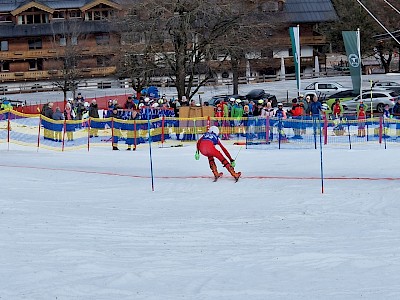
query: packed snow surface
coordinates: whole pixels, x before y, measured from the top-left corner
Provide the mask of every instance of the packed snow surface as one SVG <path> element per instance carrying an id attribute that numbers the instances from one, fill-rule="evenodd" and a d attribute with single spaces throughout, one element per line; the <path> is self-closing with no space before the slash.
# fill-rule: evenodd
<path id="1" fill-rule="evenodd" d="M 322 171 L 320 149 L 240 149 L 236 169 L 244 175 L 237 184 L 218 162 L 219 170 L 225 172 L 223 177 L 214 184 L 206 157 L 194 160 L 195 146 L 189 143 L 183 147 L 160 147 L 154 143 L 152 150 L 152 161 L 154 180 L 152 184 L 148 145 L 142 145 L 135 151 L 112 151 L 108 148 L 65 152 L 55 152 L 13 145 L 0 144 L 0 179 L 2 183 L 0 214 L 0 299 L 171 299 L 216 299 L 220 300 L 267 299 L 400 299 L 400 293 L 400 173 L 399 146 L 358 145 L 351 150 L 344 148 L 323 148 Z M 227 144 L 228 149 L 235 157 L 241 147 Z"/>

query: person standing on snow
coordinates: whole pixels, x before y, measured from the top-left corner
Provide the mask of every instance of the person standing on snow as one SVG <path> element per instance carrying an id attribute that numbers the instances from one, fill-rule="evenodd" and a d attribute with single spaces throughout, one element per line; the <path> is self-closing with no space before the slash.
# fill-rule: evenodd
<path id="1" fill-rule="evenodd" d="M 227 149 L 223 146 L 219 139 L 219 129 L 215 126 L 211 126 L 207 132 L 198 140 L 197 145 L 197 150 L 195 155 L 196 161 L 199 157 L 199 152 L 208 158 L 210 167 L 216 180 L 223 175 L 219 173 L 216 166 L 214 158 L 217 158 L 222 164 L 230 173 L 235 179 L 237 181 L 241 175 L 241 171 L 236 173 L 234 169 L 235 165 L 235 160 L 231 156 Z M 222 150 L 227 158 L 214 146 L 219 145 Z M 230 164 L 227 159 L 228 157 Z"/>

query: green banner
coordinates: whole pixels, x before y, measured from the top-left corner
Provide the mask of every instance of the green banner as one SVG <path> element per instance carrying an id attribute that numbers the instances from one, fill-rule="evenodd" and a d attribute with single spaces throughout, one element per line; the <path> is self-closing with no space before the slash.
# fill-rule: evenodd
<path id="1" fill-rule="evenodd" d="M 293 55 L 295 68 L 295 72 L 297 84 L 298 93 L 300 93 L 301 84 L 300 81 L 300 44 L 299 27 L 289 27 L 289 32 L 291 40 Z"/>
<path id="2" fill-rule="evenodd" d="M 359 31 L 343 31 L 342 33 L 347 56 L 348 60 L 349 68 L 353 86 L 353 91 L 356 93 L 360 93 L 361 89 L 361 61 L 360 52 L 359 35 Z"/>

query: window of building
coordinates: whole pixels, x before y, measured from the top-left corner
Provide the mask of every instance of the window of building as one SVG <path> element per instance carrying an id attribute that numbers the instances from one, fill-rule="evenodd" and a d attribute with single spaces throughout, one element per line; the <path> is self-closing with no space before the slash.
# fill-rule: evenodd
<path id="1" fill-rule="evenodd" d="M 107 20 L 111 17 L 113 13 L 112 10 L 102 8 L 97 8 L 90 11 L 87 11 L 85 14 L 85 19 L 86 21 L 101 20 Z"/>
<path id="2" fill-rule="evenodd" d="M 105 56 L 100 56 L 96 58 L 97 60 L 97 67 L 107 67 L 109 64 L 110 58 Z"/>
<path id="3" fill-rule="evenodd" d="M 28 61 L 29 65 L 29 69 L 30 71 L 39 70 L 43 70 L 43 61 L 42 59 L 39 59 L 35 60 L 30 60 Z"/>
<path id="4" fill-rule="evenodd" d="M 108 33 L 104 33 L 102 34 L 97 34 L 95 37 L 97 46 L 98 45 L 108 45 L 109 43 L 110 37 Z"/>
<path id="5" fill-rule="evenodd" d="M 273 50 L 271 49 L 267 49 L 269 50 L 262 50 L 261 53 L 261 57 L 268 58 L 273 58 Z"/>
<path id="6" fill-rule="evenodd" d="M 29 50 L 30 50 L 42 49 L 42 41 L 39 37 L 38 39 L 30 39 L 28 40 L 28 44 Z"/>
<path id="7" fill-rule="evenodd" d="M 8 62 L 3 62 L 0 64 L 1 70 L 1 72 L 5 72 L 10 71 L 10 63 Z"/>
<path id="8" fill-rule="evenodd" d="M 66 46 L 66 38 L 64 37 L 60 37 L 60 46 Z"/>
<path id="9" fill-rule="evenodd" d="M 17 17 L 17 23 L 20 24 L 34 24 L 49 23 L 49 18 L 48 14 L 44 13 L 31 12 L 33 13 L 28 13 Z"/>
<path id="10" fill-rule="evenodd" d="M 78 38 L 76 36 L 72 36 L 71 39 L 71 44 L 75 46 L 78 45 Z"/>
<path id="11" fill-rule="evenodd" d="M 79 10 L 73 10 L 69 12 L 69 17 L 72 18 L 81 18 L 82 16 L 81 11 Z"/>
<path id="12" fill-rule="evenodd" d="M 53 15 L 53 19 L 65 19 L 65 12 L 63 11 L 54 11 Z"/>
<path id="13" fill-rule="evenodd" d="M 8 41 L 1 41 L 0 46 L 1 47 L 0 50 L 3 51 L 7 51 L 9 50 L 8 45 Z"/>
<path id="14" fill-rule="evenodd" d="M 12 16 L 7 14 L 0 14 L 0 23 L 3 23 L 12 22 Z"/>

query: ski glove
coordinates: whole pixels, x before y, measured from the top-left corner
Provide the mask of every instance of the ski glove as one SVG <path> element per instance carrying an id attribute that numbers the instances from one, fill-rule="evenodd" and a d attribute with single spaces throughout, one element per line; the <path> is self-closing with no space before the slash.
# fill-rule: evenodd
<path id="1" fill-rule="evenodd" d="M 237 165 L 236 164 L 235 160 L 233 160 L 231 161 L 231 165 L 233 168 Z"/>
<path id="2" fill-rule="evenodd" d="M 195 154 L 195 160 L 199 160 L 200 157 L 198 149 Z"/>

